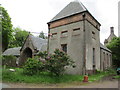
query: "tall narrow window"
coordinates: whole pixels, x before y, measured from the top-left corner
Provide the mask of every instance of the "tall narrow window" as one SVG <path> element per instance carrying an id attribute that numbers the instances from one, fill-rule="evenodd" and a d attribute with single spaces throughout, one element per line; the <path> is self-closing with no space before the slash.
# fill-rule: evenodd
<path id="1" fill-rule="evenodd" d="M 103 52 L 103 59 L 104 57 L 103 61 L 104 59 L 103 64 L 103 70 L 105 70 L 106 64 L 105 63 L 106 61 L 105 56 L 105 52 Z"/>
<path id="2" fill-rule="evenodd" d="M 67 53 L 67 44 L 61 44 L 61 47 L 64 52 Z"/>
<path id="3" fill-rule="evenodd" d="M 96 32 L 92 31 L 92 38 L 96 39 L 95 38 L 95 33 Z"/>
<path id="4" fill-rule="evenodd" d="M 107 67 L 109 67 L 109 57 L 107 52 Z"/>
<path id="5" fill-rule="evenodd" d="M 95 68 L 95 48 L 93 48 L 93 68 Z"/>

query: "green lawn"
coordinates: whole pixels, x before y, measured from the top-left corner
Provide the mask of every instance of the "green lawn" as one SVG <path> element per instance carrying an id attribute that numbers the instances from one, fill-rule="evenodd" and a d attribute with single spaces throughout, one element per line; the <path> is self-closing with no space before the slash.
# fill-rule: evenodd
<path id="1" fill-rule="evenodd" d="M 2 72 L 2 78 L 3 82 L 13 82 L 28 83 L 47 83 L 45 84 L 50 83 L 65 83 L 72 82 L 76 81 L 81 82 L 83 81 L 83 76 L 81 75 L 67 75 L 67 74 L 62 76 L 56 77 L 57 76 L 53 76 L 49 73 L 43 72 L 43 73 L 31 76 L 24 75 L 22 72 L 23 70 L 18 68 L 14 69 L 17 71 L 15 72 L 11 72 L 7 69 L 3 69 Z M 101 72 L 97 74 L 93 75 L 90 75 L 89 77 L 89 81 L 91 82 L 99 80 L 103 77 L 114 73 L 115 72 L 108 71 L 106 72 Z"/>

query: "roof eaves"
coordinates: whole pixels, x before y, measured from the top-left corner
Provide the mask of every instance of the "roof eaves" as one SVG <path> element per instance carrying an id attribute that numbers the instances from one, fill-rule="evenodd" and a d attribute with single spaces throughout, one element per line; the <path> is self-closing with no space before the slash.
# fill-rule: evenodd
<path id="1" fill-rule="evenodd" d="M 90 15 L 91 16 L 92 16 L 95 21 L 101 26 L 101 25 L 93 15 L 87 10 L 87 11 Z"/>
<path id="2" fill-rule="evenodd" d="M 62 19 L 64 19 L 75 15 L 80 14 L 86 12 L 87 12 L 87 10 L 85 11 L 76 13 L 65 17 L 54 20 L 47 23 L 48 24 L 58 21 Z"/>
<path id="3" fill-rule="evenodd" d="M 100 48 L 105 50 L 111 53 L 112 53 L 112 51 L 101 47 Z"/>
<path id="4" fill-rule="evenodd" d="M 24 42 L 20 50 L 21 51 L 22 50 L 25 43 L 30 34 L 28 34 L 28 35 L 24 41 Z"/>

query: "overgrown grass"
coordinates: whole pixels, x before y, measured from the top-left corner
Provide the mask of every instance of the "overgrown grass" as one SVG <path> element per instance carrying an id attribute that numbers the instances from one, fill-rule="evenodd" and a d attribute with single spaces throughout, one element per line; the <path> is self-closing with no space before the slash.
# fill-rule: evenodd
<path id="1" fill-rule="evenodd" d="M 104 72 L 100 71 L 96 74 L 89 76 L 89 80 L 90 82 L 97 81 L 106 76 L 113 75 L 117 74 L 116 73 L 114 69 L 110 69 L 105 71 Z"/>
<path id="2" fill-rule="evenodd" d="M 6 82 L 12 82 L 27 83 L 46 83 L 44 84 L 53 83 L 65 83 L 72 82 L 76 81 L 81 82 L 83 81 L 83 77 L 85 76 L 81 75 L 68 75 L 66 74 L 62 76 L 56 77 L 58 76 L 53 76 L 49 73 L 44 72 L 36 75 L 30 76 L 25 75 L 21 72 L 23 72 L 23 69 L 16 68 L 15 70 L 17 71 L 13 72 L 10 72 L 9 69 L 3 69 L 2 72 L 3 72 L 2 75 L 2 80 Z M 93 75 L 90 75 L 89 77 L 89 81 L 92 82 L 98 80 L 102 79 L 101 78 L 110 74 L 113 74 L 109 71 L 105 72 L 101 72 L 97 74 Z"/>
<path id="3" fill-rule="evenodd" d="M 68 75 L 58 76 L 60 77 L 53 76 L 48 73 L 43 72 L 45 73 L 43 73 L 31 76 L 24 75 L 22 72 L 22 69 L 16 69 L 16 72 L 10 72 L 8 69 L 4 69 L 3 72 L 3 78 L 2 76 L 3 81 L 13 82 L 17 82 L 32 83 L 56 83 L 69 82 L 76 81 L 80 81 L 84 78 L 82 76 L 76 75 Z"/>
<path id="4" fill-rule="evenodd" d="M 114 76 L 115 79 L 120 79 L 120 75 L 116 75 L 118 76 Z"/>

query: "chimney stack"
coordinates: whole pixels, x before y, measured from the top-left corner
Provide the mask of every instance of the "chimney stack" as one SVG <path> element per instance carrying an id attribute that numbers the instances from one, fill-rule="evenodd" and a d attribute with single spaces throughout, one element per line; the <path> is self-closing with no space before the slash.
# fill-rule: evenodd
<path id="1" fill-rule="evenodd" d="M 110 27 L 111 35 L 113 33 L 114 35 L 114 27 Z"/>

